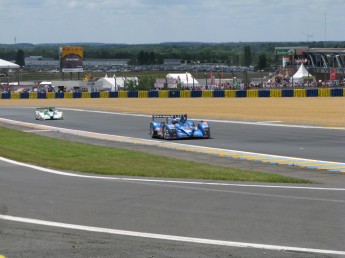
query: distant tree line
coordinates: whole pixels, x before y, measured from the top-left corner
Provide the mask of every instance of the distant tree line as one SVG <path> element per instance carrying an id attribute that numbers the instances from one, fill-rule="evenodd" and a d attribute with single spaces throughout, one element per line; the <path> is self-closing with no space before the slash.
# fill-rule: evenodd
<path id="1" fill-rule="evenodd" d="M 274 51 L 275 47 L 283 47 L 307 45 L 305 42 L 250 42 L 244 43 L 240 42 L 236 43 L 179 43 L 144 44 L 133 45 L 119 44 L 77 44 L 84 48 L 84 59 L 130 59 L 129 63 L 133 65 L 147 65 L 162 64 L 165 59 L 179 59 L 183 62 L 192 63 L 196 62 L 201 63 L 222 63 L 231 66 L 254 66 L 259 69 L 263 69 L 272 65 L 280 64 L 280 59 L 274 55 Z M 28 56 L 41 56 L 45 58 L 52 58 L 56 60 L 59 58 L 58 53 L 60 44 L 41 44 L 37 45 L 31 44 L 20 44 L 12 45 L 0 44 L 0 58 L 7 60 L 15 60 L 19 65 L 24 66 L 24 58 Z M 328 42 L 328 47 L 341 48 L 345 48 L 345 41 L 343 42 Z M 308 46 L 313 48 L 324 47 L 324 42 L 309 42 Z"/>

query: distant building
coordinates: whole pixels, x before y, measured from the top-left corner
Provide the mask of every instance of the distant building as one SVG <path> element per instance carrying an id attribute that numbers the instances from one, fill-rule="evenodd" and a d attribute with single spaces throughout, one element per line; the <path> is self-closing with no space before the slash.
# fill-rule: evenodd
<path id="1" fill-rule="evenodd" d="M 345 58 L 345 48 L 319 48 L 297 47 L 275 47 L 275 54 L 282 57 L 282 64 L 279 71 L 285 71 L 286 74 L 294 74 L 302 64 L 319 80 L 344 80 Z"/>
<path id="2" fill-rule="evenodd" d="M 164 59 L 164 62 L 163 60 L 164 65 L 180 65 L 182 61 L 182 59 Z"/>

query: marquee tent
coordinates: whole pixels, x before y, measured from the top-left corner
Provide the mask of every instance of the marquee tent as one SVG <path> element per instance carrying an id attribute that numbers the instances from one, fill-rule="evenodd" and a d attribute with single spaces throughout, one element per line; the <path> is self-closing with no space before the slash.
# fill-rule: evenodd
<path id="1" fill-rule="evenodd" d="M 186 72 L 187 73 L 170 73 L 166 75 L 166 78 L 168 82 L 168 88 L 173 88 L 177 87 L 177 84 L 180 84 L 182 88 L 183 87 L 191 88 L 194 86 L 200 86 L 199 83 L 190 73 Z"/>
<path id="2" fill-rule="evenodd" d="M 14 63 L 1 59 L 0 60 L 0 69 L 16 69 L 20 68 L 20 66 Z"/>
<path id="3" fill-rule="evenodd" d="M 305 80 L 303 79 L 313 78 L 313 77 L 308 71 L 305 67 L 303 63 L 302 63 L 300 67 L 297 72 L 293 75 L 293 80 L 296 82 L 302 82 Z"/>
<path id="4" fill-rule="evenodd" d="M 115 91 L 117 90 L 115 86 L 115 77 L 108 77 L 106 74 L 105 77 L 103 77 L 98 80 L 97 81 L 95 85 L 95 86 L 102 87 L 104 89 L 110 89 L 111 91 Z"/>

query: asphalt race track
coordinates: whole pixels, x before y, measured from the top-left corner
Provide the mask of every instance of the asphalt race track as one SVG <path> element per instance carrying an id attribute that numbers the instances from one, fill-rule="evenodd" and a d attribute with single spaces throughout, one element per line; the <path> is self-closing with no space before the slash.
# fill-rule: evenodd
<path id="1" fill-rule="evenodd" d="M 345 236 L 345 188 L 326 184 L 296 185 L 277 185 L 224 182 L 212 182 L 197 180 L 154 180 L 145 178 L 107 177 L 64 174 L 59 171 L 45 170 L 8 162 L 2 158 L 0 165 L 0 256 L 11 257 L 285 257 L 336 257 L 345 256 L 344 240 Z M 344 162 L 345 130 L 318 128 L 288 127 L 257 124 L 211 122 L 212 140 L 185 140 L 181 143 L 228 149 L 338 162 Z M 14 120 L 79 130 L 149 139 L 148 131 L 149 117 L 75 111 L 65 110 L 65 121 L 34 121 L 33 108 L 1 108 L 0 117 Z M 337 174 L 337 185 L 344 185 L 342 177 Z"/>

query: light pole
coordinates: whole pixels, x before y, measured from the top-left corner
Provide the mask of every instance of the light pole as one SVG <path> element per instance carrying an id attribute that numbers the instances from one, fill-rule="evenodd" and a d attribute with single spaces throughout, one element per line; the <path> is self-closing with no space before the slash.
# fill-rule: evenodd
<path id="1" fill-rule="evenodd" d="M 206 73 L 204 73 L 204 75 L 206 79 L 206 84 L 205 89 L 208 90 L 208 86 L 207 82 L 208 78 Z"/>

